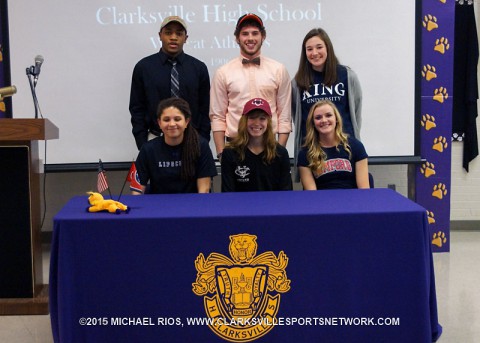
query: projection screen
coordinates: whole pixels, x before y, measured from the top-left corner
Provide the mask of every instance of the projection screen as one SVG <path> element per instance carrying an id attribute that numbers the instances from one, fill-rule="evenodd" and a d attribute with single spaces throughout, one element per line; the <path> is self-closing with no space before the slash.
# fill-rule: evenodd
<path id="1" fill-rule="evenodd" d="M 225 2 L 185 0 L 178 2 L 107 0 L 62 1 L 38 0 L 9 1 L 9 14 L 12 82 L 19 91 L 13 98 L 13 118 L 34 118 L 34 108 L 25 68 L 33 65 L 35 55 L 42 55 L 45 59 L 36 89 L 43 116 L 60 128 L 60 139 L 48 142 L 47 164 L 95 163 L 100 158 L 105 162 L 119 162 L 132 161 L 138 153 L 132 134 L 128 107 L 132 69 L 138 60 L 159 50 L 160 44 L 158 33 L 161 21 L 168 15 L 180 15 L 188 24 L 188 39 L 184 51 L 206 62 L 211 79 L 218 67 L 240 53 L 233 35 L 235 24 L 239 16 L 248 12 L 254 12 L 263 18 L 268 33 L 261 52 L 285 64 L 292 78 L 297 70 L 303 36 L 313 27 L 323 27 L 329 34 L 341 63 L 350 66 L 358 74 L 363 90 L 363 121 L 361 133 L 362 139 L 370 156 L 410 156 L 414 154 L 415 53 L 415 1 L 363 1 L 349 0 L 299 1 Z M 293 158 L 293 135 L 287 146 Z"/>

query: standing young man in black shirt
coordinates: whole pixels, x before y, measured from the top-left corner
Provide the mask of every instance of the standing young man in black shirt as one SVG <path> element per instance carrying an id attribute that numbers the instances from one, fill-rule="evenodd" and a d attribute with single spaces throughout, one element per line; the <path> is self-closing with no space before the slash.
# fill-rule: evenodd
<path id="1" fill-rule="evenodd" d="M 144 58 L 138 62 L 133 70 L 129 108 L 131 115 L 132 130 L 138 150 L 148 140 L 162 134 L 156 120 L 157 107 L 160 101 L 172 97 L 171 73 L 174 65 L 178 72 L 179 90 L 179 96 L 188 102 L 192 113 L 192 123 L 200 135 L 209 140 L 210 136 L 209 101 L 210 82 L 207 67 L 203 62 L 183 52 L 183 47 L 187 40 L 187 26 L 184 20 L 177 16 L 171 16 L 164 19 L 161 25 L 159 34 L 162 46 L 159 52 Z"/>

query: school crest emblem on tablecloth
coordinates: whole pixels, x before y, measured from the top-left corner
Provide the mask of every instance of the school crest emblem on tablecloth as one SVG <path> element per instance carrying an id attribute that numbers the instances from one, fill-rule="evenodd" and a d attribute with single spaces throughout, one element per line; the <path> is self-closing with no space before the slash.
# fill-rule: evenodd
<path id="1" fill-rule="evenodd" d="M 226 340 L 234 342 L 246 342 L 254 340 L 264 335 L 273 329 L 280 302 L 280 294 L 289 291 L 290 284 L 285 271 L 288 264 L 288 258 L 282 250 L 276 257 L 273 252 L 269 251 L 256 256 L 257 250 L 257 236 L 244 233 L 230 236 L 229 250 L 231 258 L 218 253 L 211 253 L 206 260 L 201 252 L 195 260 L 195 265 L 197 272 L 197 280 L 192 284 L 195 295 L 204 296 L 204 304 L 210 327 L 216 334 Z"/>

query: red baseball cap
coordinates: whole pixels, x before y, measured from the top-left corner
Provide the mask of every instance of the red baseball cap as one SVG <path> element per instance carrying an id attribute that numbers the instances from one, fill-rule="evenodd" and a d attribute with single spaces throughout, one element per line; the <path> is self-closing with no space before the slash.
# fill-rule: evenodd
<path id="1" fill-rule="evenodd" d="M 246 102 L 244 107 L 242 115 L 246 115 L 253 111 L 254 110 L 261 110 L 271 117 L 272 117 L 272 114 L 271 109 L 268 102 L 264 99 L 260 98 L 254 98 Z"/>
<path id="2" fill-rule="evenodd" d="M 260 26 L 260 28 L 264 28 L 263 22 L 261 18 L 260 17 L 253 13 L 247 13 L 239 18 L 237 22 L 236 27 L 237 30 L 240 29 L 242 23 L 247 20 L 253 20 L 257 22 Z"/>

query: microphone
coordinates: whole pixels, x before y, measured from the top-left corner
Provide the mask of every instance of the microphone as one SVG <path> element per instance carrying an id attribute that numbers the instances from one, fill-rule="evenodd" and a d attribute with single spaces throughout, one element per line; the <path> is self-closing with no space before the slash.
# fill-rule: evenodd
<path id="1" fill-rule="evenodd" d="M 39 75 L 41 71 L 41 67 L 44 61 L 44 57 L 41 55 L 37 55 L 34 60 L 35 60 L 35 64 L 33 72 L 34 78 L 34 84 L 36 84 L 38 80 Z"/>
<path id="2" fill-rule="evenodd" d="M 12 96 L 13 95 L 17 92 L 17 88 L 13 85 L 11 86 L 0 88 L 0 100 L 1 100 L 6 97 Z"/>

